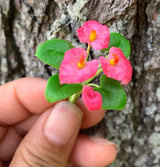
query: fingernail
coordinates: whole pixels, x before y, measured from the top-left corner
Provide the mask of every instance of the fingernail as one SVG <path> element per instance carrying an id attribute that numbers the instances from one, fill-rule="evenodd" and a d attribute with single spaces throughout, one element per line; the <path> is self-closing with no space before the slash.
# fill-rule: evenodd
<path id="1" fill-rule="evenodd" d="M 49 140 L 55 144 L 62 145 L 63 145 L 67 144 L 73 135 L 73 134 L 79 130 L 81 123 L 82 117 L 82 113 L 78 107 L 77 107 L 73 104 L 69 102 L 64 101 L 59 103 L 53 108 L 46 122 L 44 127 L 44 131 L 45 135 L 48 139 Z"/>
<path id="2" fill-rule="evenodd" d="M 91 136 L 90 139 L 94 142 L 103 146 L 113 145 L 116 149 L 118 153 L 118 149 L 119 150 L 117 145 L 114 143 L 101 137 L 98 136 L 100 135 L 96 136 L 98 135 L 94 136 Z"/>

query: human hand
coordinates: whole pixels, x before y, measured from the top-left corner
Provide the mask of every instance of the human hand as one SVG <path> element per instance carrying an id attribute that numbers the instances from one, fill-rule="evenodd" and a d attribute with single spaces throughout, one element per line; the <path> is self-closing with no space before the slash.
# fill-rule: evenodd
<path id="1" fill-rule="evenodd" d="M 36 167 L 40 166 L 47 167 L 61 167 L 70 166 L 79 167 L 77 166 L 86 167 L 103 167 L 111 163 L 116 158 L 116 148 L 113 143 L 103 139 L 94 137 L 90 137 L 79 133 L 80 128 L 88 128 L 98 123 L 104 117 L 105 111 L 103 110 L 89 112 L 80 100 L 77 102 L 77 106 L 69 102 L 64 101 L 53 104 L 47 103 L 44 97 L 44 92 L 46 85 L 46 81 L 38 78 L 23 78 L 6 84 L 0 87 L 0 162 L 0 166 L 4 167 L 7 161 L 10 162 L 9 167 L 30 167 L 28 166 Z"/>

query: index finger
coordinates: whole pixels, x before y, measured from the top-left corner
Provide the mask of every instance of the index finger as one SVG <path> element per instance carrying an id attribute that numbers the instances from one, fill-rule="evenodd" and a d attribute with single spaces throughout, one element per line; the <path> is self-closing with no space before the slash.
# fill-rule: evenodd
<path id="1" fill-rule="evenodd" d="M 48 108 L 54 104 L 49 103 L 45 100 L 44 93 L 47 82 L 45 80 L 37 78 L 24 78 L 22 79 L 16 80 L 8 83 L 0 87 L 0 120 L 1 124 L 14 124 L 21 121 L 26 118 L 32 114 L 39 114 L 41 113 Z"/>

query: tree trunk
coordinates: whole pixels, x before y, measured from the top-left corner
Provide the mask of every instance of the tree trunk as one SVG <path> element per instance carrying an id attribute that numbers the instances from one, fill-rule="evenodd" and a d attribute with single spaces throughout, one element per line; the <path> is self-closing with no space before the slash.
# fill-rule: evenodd
<path id="1" fill-rule="evenodd" d="M 70 41 L 75 47 L 84 45 L 80 44 L 77 37 L 76 30 L 87 20 L 96 20 L 108 26 L 111 32 L 119 32 L 130 41 L 132 48 L 130 59 L 134 70 L 132 81 L 126 89 L 128 97 L 127 107 L 122 111 L 107 111 L 105 118 L 99 125 L 89 130 L 91 134 L 99 133 L 104 135 L 108 139 L 114 141 L 119 147 L 119 153 L 116 161 L 110 166 L 115 167 L 160 167 L 160 0 L 42 0 L 0 0 L 0 84 L 19 78 L 31 76 L 48 79 L 56 71 L 51 67 L 44 64 L 34 56 L 36 47 L 39 43 L 52 38 L 61 38 Z M 92 56 L 95 56 L 95 52 L 92 51 Z M 100 54 L 98 51 L 96 54 Z"/>

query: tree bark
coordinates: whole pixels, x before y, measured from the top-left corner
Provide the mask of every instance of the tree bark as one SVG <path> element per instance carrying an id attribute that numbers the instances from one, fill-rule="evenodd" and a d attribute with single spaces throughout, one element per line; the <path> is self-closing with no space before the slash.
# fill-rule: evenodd
<path id="1" fill-rule="evenodd" d="M 122 111 L 107 111 L 104 120 L 97 126 L 89 130 L 89 134 L 99 134 L 103 135 L 108 139 L 113 140 L 119 147 L 119 153 L 116 161 L 110 166 L 115 167 L 160 167 L 160 77 L 160 0 L 84 0 L 8 0 L 1 0 L 0 3 L 0 85 L 18 78 L 32 76 L 47 79 L 56 72 L 56 70 L 44 64 L 34 56 L 36 47 L 39 43 L 52 38 L 61 38 L 70 41 L 76 47 L 81 46 L 86 47 L 79 42 L 76 31 L 86 20 L 96 20 L 108 26 L 111 32 L 119 32 L 130 41 L 132 48 L 130 59 L 133 67 L 133 73 L 132 82 L 126 88 L 128 99 L 126 108 Z M 93 51 L 90 54 L 94 57 L 102 53 Z"/>

